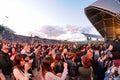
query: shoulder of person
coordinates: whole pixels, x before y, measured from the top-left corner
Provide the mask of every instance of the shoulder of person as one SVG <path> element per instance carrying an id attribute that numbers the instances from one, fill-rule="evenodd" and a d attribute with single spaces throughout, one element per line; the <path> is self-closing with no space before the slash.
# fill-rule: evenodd
<path id="1" fill-rule="evenodd" d="M 47 77 L 48 76 L 52 77 L 52 75 L 55 75 L 51 72 L 46 72 L 45 76 Z"/>

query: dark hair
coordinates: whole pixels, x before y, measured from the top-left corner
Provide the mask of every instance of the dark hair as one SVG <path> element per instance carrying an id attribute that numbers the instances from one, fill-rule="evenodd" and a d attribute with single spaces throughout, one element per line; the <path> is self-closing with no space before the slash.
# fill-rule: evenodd
<path id="1" fill-rule="evenodd" d="M 0 51 L 1 51 L 3 44 L 0 40 Z"/>
<path id="2" fill-rule="evenodd" d="M 44 78 L 45 74 L 45 70 L 46 71 L 52 72 L 51 63 L 53 62 L 53 58 L 50 56 L 48 56 L 44 58 L 42 62 L 42 73 Z"/>
<path id="3" fill-rule="evenodd" d="M 16 47 L 12 47 L 11 47 L 9 51 L 11 53 L 12 53 L 12 49 L 14 48 L 16 52 Z"/>
<path id="4" fill-rule="evenodd" d="M 56 54 L 55 60 L 59 60 L 58 61 L 62 60 L 62 58 L 61 54 Z"/>
<path id="5" fill-rule="evenodd" d="M 25 59 L 23 59 L 23 55 L 21 54 L 17 54 L 14 59 L 13 61 L 13 65 L 20 69 L 21 68 L 20 61 Z"/>

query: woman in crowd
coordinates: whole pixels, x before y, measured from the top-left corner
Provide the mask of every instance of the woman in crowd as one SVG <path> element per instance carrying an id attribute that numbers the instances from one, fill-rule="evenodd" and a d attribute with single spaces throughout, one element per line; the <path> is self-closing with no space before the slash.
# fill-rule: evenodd
<path id="1" fill-rule="evenodd" d="M 16 55 L 17 54 L 16 49 L 15 47 L 11 47 L 10 50 L 10 57 Z"/>
<path id="2" fill-rule="evenodd" d="M 67 60 L 68 64 L 68 72 L 69 80 L 77 80 L 77 65 L 75 61 L 76 57 L 76 53 L 71 52 L 70 54 L 69 52 L 69 60 Z"/>
<path id="3" fill-rule="evenodd" d="M 53 59 L 54 58 L 47 56 L 49 57 L 45 57 L 42 62 L 42 70 L 43 80 L 65 80 L 68 72 L 67 71 L 67 63 L 64 63 L 64 69 L 62 74 L 61 77 L 56 76 L 53 71 L 54 64 Z"/>
<path id="4" fill-rule="evenodd" d="M 21 54 L 17 54 L 15 57 L 13 62 L 14 66 L 13 73 L 16 79 L 17 80 L 29 80 L 30 77 L 30 73 L 29 75 L 28 70 L 32 67 L 28 64 L 30 63 L 25 63 L 24 56 Z M 30 61 L 29 60 L 29 62 L 30 62 Z"/>
<path id="5" fill-rule="evenodd" d="M 64 68 L 63 65 L 62 59 L 62 55 L 60 54 L 56 54 L 54 63 L 55 63 L 54 67 L 53 68 L 54 71 L 57 76 L 61 76 Z"/>
<path id="6" fill-rule="evenodd" d="M 91 79 L 92 77 L 93 69 L 92 69 L 90 60 L 88 56 L 86 55 L 82 56 L 81 60 L 82 58 L 82 63 L 83 67 L 79 67 L 78 72 L 79 72 L 80 80 L 93 80 Z"/>

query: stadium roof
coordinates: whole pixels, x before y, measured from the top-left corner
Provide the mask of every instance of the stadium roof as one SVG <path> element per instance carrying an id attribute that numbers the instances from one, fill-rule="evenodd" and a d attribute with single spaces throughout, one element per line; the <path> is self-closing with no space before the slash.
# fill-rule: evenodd
<path id="1" fill-rule="evenodd" d="M 115 39 L 116 35 L 119 34 L 120 34 L 120 0 L 99 0 L 89 6 L 85 8 L 85 13 L 88 18 L 93 25 L 98 31 L 105 39 Z"/>
<path id="2" fill-rule="evenodd" d="M 81 33 L 87 37 L 95 38 L 102 39 L 102 37 L 98 35 L 91 34 L 85 33 Z"/>

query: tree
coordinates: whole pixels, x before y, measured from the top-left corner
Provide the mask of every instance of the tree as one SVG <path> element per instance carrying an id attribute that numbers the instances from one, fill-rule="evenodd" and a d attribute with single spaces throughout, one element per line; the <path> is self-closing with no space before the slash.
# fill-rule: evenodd
<path id="1" fill-rule="evenodd" d="M 10 33 L 14 34 L 16 32 L 14 31 L 8 27 L 4 27 L 6 28 L 4 30 Z"/>
<path id="2" fill-rule="evenodd" d="M 6 28 L 2 25 L 0 25 L 0 33 L 2 33 L 5 29 Z"/>

